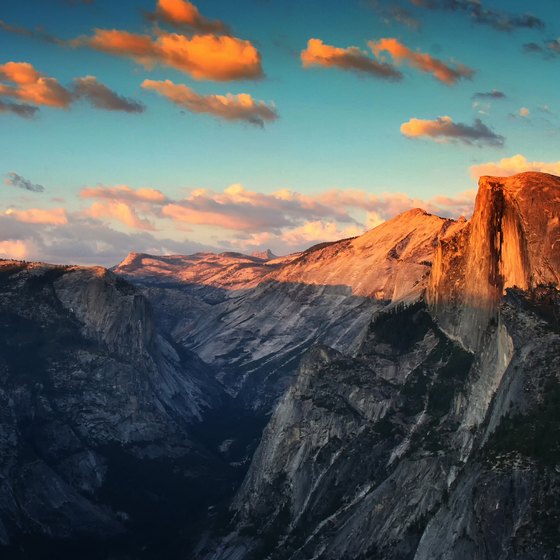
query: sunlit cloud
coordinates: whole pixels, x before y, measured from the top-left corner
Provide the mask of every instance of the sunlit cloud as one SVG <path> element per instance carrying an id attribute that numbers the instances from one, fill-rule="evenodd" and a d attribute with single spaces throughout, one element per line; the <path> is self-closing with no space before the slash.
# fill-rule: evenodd
<path id="1" fill-rule="evenodd" d="M 4 180 L 5 185 L 29 191 L 39 193 L 44 191 L 44 186 L 40 184 L 33 183 L 24 177 L 14 172 L 6 173 Z"/>
<path id="2" fill-rule="evenodd" d="M 27 258 L 30 253 L 30 249 L 28 245 L 25 241 L 21 240 L 0 240 L 0 258 L 8 258 L 18 260 L 23 260 Z"/>
<path id="3" fill-rule="evenodd" d="M 188 74 L 198 80 L 224 81 L 259 78 L 263 76 L 260 54 L 254 46 L 248 41 L 228 36 L 218 36 L 209 34 L 190 37 L 183 35 L 161 31 L 154 39 L 150 35 L 136 34 L 119 30 L 95 29 L 93 36 L 80 38 L 73 42 L 74 46 L 85 46 L 114 55 L 130 58 L 148 68 L 158 65 L 167 66 Z"/>
<path id="4" fill-rule="evenodd" d="M 257 126 L 263 127 L 265 122 L 275 121 L 278 117 L 275 106 L 270 106 L 261 101 L 254 100 L 249 94 L 203 95 L 199 94 L 187 86 L 180 84 L 175 84 L 169 80 L 162 81 L 146 80 L 142 83 L 142 88 L 153 90 L 165 97 L 177 105 L 194 113 L 206 113 L 227 121 L 244 121 Z"/>
<path id="5" fill-rule="evenodd" d="M 133 205 L 117 200 L 110 200 L 102 202 L 94 202 L 83 214 L 100 220 L 106 222 L 116 221 L 132 229 L 151 231 L 155 231 L 155 226 L 148 220 L 140 217 Z"/>
<path id="6" fill-rule="evenodd" d="M 24 62 L 9 62 L 0 66 L 0 80 L 14 85 L 8 85 L 4 83 L 0 83 L 0 96 L 15 98 L 23 102 L 61 108 L 68 108 L 72 101 L 72 93 L 61 85 L 56 79 L 46 76 L 35 69 L 31 64 Z"/>
<path id="7" fill-rule="evenodd" d="M 5 211 L 5 215 L 20 222 L 35 224 L 52 225 L 54 226 L 67 224 L 68 220 L 66 210 L 62 208 L 45 209 L 33 208 L 22 210 L 11 208 Z"/>
<path id="8" fill-rule="evenodd" d="M 496 162 L 490 162 L 474 165 L 470 167 L 470 172 L 473 177 L 477 178 L 483 175 L 500 176 L 510 176 L 518 173 L 530 171 L 549 173 L 555 175 L 560 175 L 560 160 L 555 162 L 551 162 L 529 161 L 523 154 L 517 154 L 511 157 L 504 158 Z"/>
<path id="9" fill-rule="evenodd" d="M 9 62 L 0 66 L 0 112 L 11 112 L 21 117 L 28 118 L 35 116 L 39 109 L 37 106 L 45 106 L 62 109 L 68 109 L 75 101 L 83 99 L 88 101 L 93 106 L 100 109 L 133 113 L 143 112 L 145 108 L 141 103 L 119 95 L 100 82 L 93 75 L 75 79 L 69 88 L 63 86 L 54 78 L 45 75 L 34 68 L 32 64 L 25 62 Z M 2 99 L 2 97 L 15 99 L 25 103 L 15 103 Z"/>
<path id="10" fill-rule="evenodd" d="M 427 120 L 415 118 L 411 118 L 408 122 L 402 124 L 400 129 L 402 134 L 410 138 L 426 138 L 440 143 L 459 142 L 469 145 L 503 146 L 505 141 L 504 137 L 495 133 L 479 119 L 475 119 L 473 125 L 469 125 L 461 123 L 455 123 L 450 116 L 444 116 L 431 120 Z"/>
<path id="11" fill-rule="evenodd" d="M 146 188 L 133 189 L 126 185 L 118 185 L 113 187 L 98 186 L 96 187 L 86 187 L 80 191 L 80 197 L 87 199 L 95 198 L 133 202 L 156 203 L 163 203 L 168 199 L 162 192 L 156 189 Z"/>
<path id="12" fill-rule="evenodd" d="M 307 48 L 300 53 L 301 60 L 304 67 L 319 66 L 334 68 L 350 71 L 364 75 L 368 75 L 393 81 L 399 80 L 403 77 L 399 70 L 392 65 L 385 62 L 380 62 L 374 59 L 366 52 L 357 47 L 339 48 L 325 44 L 321 39 L 313 38 L 308 41 Z"/>
<path id="13" fill-rule="evenodd" d="M 412 50 L 395 38 L 383 38 L 378 41 L 371 41 L 368 43 L 374 54 L 378 57 L 385 52 L 389 53 L 396 63 L 405 63 L 412 67 L 421 71 L 432 75 L 438 80 L 448 85 L 453 85 L 459 80 L 467 78 L 471 78 L 474 74 L 474 70 L 460 63 L 446 63 L 426 53 L 412 51 Z"/>
<path id="14" fill-rule="evenodd" d="M 169 24 L 179 29 L 191 32 L 205 33 L 224 34 L 229 33 L 229 28 L 225 23 L 215 20 L 211 20 L 201 15 L 197 7 L 193 4 L 185 0 L 158 0 L 155 12 L 152 14 L 152 18 L 161 22 Z"/>

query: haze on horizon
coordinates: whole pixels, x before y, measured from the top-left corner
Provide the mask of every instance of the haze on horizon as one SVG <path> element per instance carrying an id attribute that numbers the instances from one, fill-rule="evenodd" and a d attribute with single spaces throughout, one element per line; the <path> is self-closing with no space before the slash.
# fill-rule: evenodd
<path id="1" fill-rule="evenodd" d="M 115 265 L 130 251 L 187 254 L 202 250 L 250 252 L 267 248 L 280 255 L 318 243 L 356 235 L 414 206 L 451 218 L 470 214 L 479 175 L 509 175 L 528 170 L 560 174 L 560 107 L 557 96 L 560 55 L 559 6 L 552 0 L 529 6 L 527 2 L 499 0 L 458 0 L 454 2 L 418 0 L 353 0 L 347 3 L 245 0 L 238 2 L 167 0 L 57 0 L 52 2 L 7 0 L 0 14 L 0 117 L 5 131 L 0 140 L 0 257 L 68 263 Z"/>

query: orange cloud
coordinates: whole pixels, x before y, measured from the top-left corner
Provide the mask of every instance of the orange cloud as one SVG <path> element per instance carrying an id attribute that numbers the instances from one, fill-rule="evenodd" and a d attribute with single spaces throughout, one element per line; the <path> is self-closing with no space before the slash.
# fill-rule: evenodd
<path id="1" fill-rule="evenodd" d="M 258 126 L 263 127 L 266 121 L 272 121 L 278 118 L 275 108 L 267 105 L 263 102 L 254 100 L 249 94 L 201 95 L 183 84 L 175 84 L 169 80 L 162 81 L 146 80 L 142 84 L 143 88 L 153 90 L 167 98 L 177 105 L 195 113 L 206 113 L 228 121 L 241 120 Z"/>
<path id="2" fill-rule="evenodd" d="M 24 241 L 20 240 L 7 240 L 5 241 L 0 241 L 0 256 L 3 258 L 9 258 L 17 260 L 22 260 L 26 259 L 29 254 L 29 249 L 27 245 Z"/>
<path id="3" fill-rule="evenodd" d="M 72 101 L 72 93 L 66 89 L 55 79 L 44 75 L 37 71 L 31 64 L 23 62 L 9 62 L 0 66 L 0 79 L 16 85 L 8 85 L 0 83 L 0 95 L 15 98 L 19 100 L 32 103 L 38 105 L 43 105 L 62 108 L 68 107 Z"/>
<path id="4" fill-rule="evenodd" d="M 485 175 L 502 176 L 510 176 L 518 173 L 530 171 L 542 172 L 560 176 L 560 161 L 550 162 L 528 161 L 526 157 L 520 154 L 511 157 L 502 159 L 497 162 L 489 162 L 471 166 L 470 171 L 471 175 L 475 178 Z"/>
<path id="5" fill-rule="evenodd" d="M 285 231 L 281 236 L 281 240 L 290 246 L 296 246 L 318 242 L 333 241 L 345 238 L 361 235 L 365 231 L 365 227 L 355 226 L 350 226 L 343 229 L 339 228 L 337 223 L 333 222 L 315 221 L 310 221 L 296 228 Z"/>
<path id="6" fill-rule="evenodd" d="M 229 36 L 197 35 L 190 38 L 179 34 L 162 32 L 154 39 L 148 35 L 140 35 L 124 31 L 96 29 L 93 37 L 78 39 L 73 42 L 76 46 L 83 45 L 114 55 L 129 57 L 144 66 L 151 67 L 158 64 L 171 67 L 188 74 L 198 80 L 230 81 L 231 80 L 260 78 L 263 74 L 260 55 L 256 48 L 248 41 Z"/>
<path id="7" fill-rule="evenodd" d="M 400 80 L 403 76 L 395 67 L 387 63 L 377 61 L 369 57 L 367 53 L 356 47 L 340 48 L 324 44 L 321 39 L 311 38 L 308 42 L 307 48 L 300 53 L 302 63 L 305 68 L 312 66 L 335 67 L 345 70 L 366 74 L 389 80 Z"/>
<path id="8" fill-rule="evenodd" d="M 459 79 L 470 78 L 474 75 L 474 70 L 462 64 L 449 65 L 438 59 L 433 57 L 426 53 L 414 52 L 405 45 L 394 38 L 384 38 L 376 42 L 371 40 L 368 44 L 377 58 L 383 52 L 388 52 L 397 63 L 405 62 L 412 67 L 417 69 L 423 72 L 432 74 L 438 80 L 448 85 L 454 85 Z"/>
<path id="9" fill-rule="evenodd" d="M 133 189 L 125 185 L 119 185 L 114 187 L 88 187 L 81 190 L 80 195 L 81 198 L 100 198 L 121 201 L 155 203 L 162 203 L 167 200 L 166 196 L 159 190 L 147 188 Z"/>
<path id="10" fill-rule="evenodd" d="M 460 142 L 470 145 L 480 145 L 484 144 L 492 146 L 503 146 L 504 142 L 504 137 L 495 133 L 478 119 L 475 119 L 473 126 L 461 123 L 455 123 L 450 116 L 443 116 L 433 120 L 428 120 L 412 118 L 407 122 L 402 124 L 400 128 L 402 134 L 410 138 L 414 138 L 423 137 L 431 139 L 437 142 Z"/>
<path id="11" fill-rule="evenodd" d="M 85 215 L 102 220 L 114 220 L 134 229 L 149 231 L 155 231 L 154 225 L 147 220 L 139 217 L 136 210 L 130 205 L 124 202 L 116 200 L 110 200 L 106 202 L 95 202 L 85 211 Z"/>
<path id="12" fill-rule="evenodd" d="M 63 208 L 44 209 L 32 208 L 27 210 L 8 209 L 5 214 L 20 222 L 35 224 L 51 225 L 55 226 L 68 224 L 66 212 Z"/>
<path id="13" fill-rule="evenodd" d="M 163 215 L 175 221 L 198 225 L 210 225 L 222 227 L 228 229 L 244 231 L 249 227 L 249 220 L 243 216 L 229 215 L 225 212 L 205 210 L 198 209 L 178 204 L 170 204 L 163 207 L 162 211 Z"/>
<path id="14" fill-rule="evenodd" d="M 185 0 L 158 0 L 154 18 L 180 28 L 184 28 L 190 31 L 195 31 L 203 33 L 210 33 L 223 34 L 228 33 L 228 27 L 222 22 L 215 20 L 210 20 L 202 16 L 196 6 Z"/>

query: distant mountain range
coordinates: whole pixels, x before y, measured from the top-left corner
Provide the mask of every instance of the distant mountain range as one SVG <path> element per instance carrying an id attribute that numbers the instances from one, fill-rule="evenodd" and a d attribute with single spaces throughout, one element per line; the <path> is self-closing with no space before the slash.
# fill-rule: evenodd
<path id="1" fill-rule="evenodd" d="M 470 559 L 497 560 L 556 559 L 560 555 L 560 178 L 542 173 L 524 173 L 508 178 L 482 177 L 472 219 L 453 221 L 413 209 L 356 238 L 321 244 L 284 258 L 268 252 L 246 255 L 235 253 L 160 256 L 132 253 L 112 270 L 0 260 L 0 554 L 7 558 L 192 558 L 208 560 Z"/>

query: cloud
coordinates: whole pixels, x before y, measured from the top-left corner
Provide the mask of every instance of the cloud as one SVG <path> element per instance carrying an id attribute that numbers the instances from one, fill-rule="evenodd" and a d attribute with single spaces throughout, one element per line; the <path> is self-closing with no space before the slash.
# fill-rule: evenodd
<path id="1" fill-rule="evenodd" d="M 9 97 L 37 105 L 43 105 L 61 108 L 68 108 L 72 101 L 72 93 L 65 88 L 55 79 L 44 75 L 36 70 L 31 64 L 24 62 L 9 62 L 0 66 L 0 80 L 6 81 L 16 85 L 8 85 L 0 83 L 0 96 Z"/>
<path id="2" fill-rule="evenodd" d="M 523 45 L 524 51 L 528 53 L 533 53 L 540 54 L 546 59 L 551 59 L 560 56 L 560 39 L 553 39 L 546 41 L 544 41 L 540 44 L 533 42 L 527 43 Z"/>
<path id="3" fill-rule="evenodd" d="M 80 78 L 76 78 L 73 83 L 73 91 L 75 99 L 86 99 L 96 108 L 114 111 L 122 111 L 130 113 L 142 113 L 145 109 L 144 105 L 132 99 L 125 97 L 119 95 L 100 82 L 93 76 L 88 76 Z"/>
<path id="4" fill-rule="evenodd" d="M 136 209 L 130 204 L 116 200 L 110 200 L 103 202 L 94 202 L 83 214 L 104 221 L 117 221 L 130 228 L 140 230 L 151 231 L 155 231 L 155 226 L 148 220 L 140 217 Z"/>
<path id="5" fill-rule="evenodd" d="M 146 80 L 142 84 L 142 88 L 154 90 L 177 105 L 184 108 L 193 113 L 206 113 L 227 121 L 244 121 L 257 126 L 263 127 L 265 122 L 275 121 L 278 117 L 275 106 L 270 106 L 261 101 L 254 100 L 249 94 L 203 95 L 197 93 L 186 85 L 176 84 L 169 80 L 162 81 Z"/>
<path id="6" fill-rule="evenodd" d="M 22 260 L 26 259 L 29 254 L 29 247 L 24 241 L 20 240 L 5 240 L 0 242 L 0 257 L 4 258 L 8 258 L 16 260 Z"/>
<path id="7" fill-rule="evenodd" d="M 498 31 L 511 31 L 517 29 L 536 29 L 540 30 L 545 28 L 545 22 L 541 19 L 528 13 L 522 14 L 514 14 L 499 10 L 484 7 L 481 0 L 410 0 L 416 6 L 435 10 L 448 11 L 462 13 L 469 17 L 470 21 L 476 24 L 487 25 Z"/>
<path id="8" fill-rule="evenodd" d="M 415 52 L 410 49 L 405 45 L 394 38 L 383 38 L 378 41 L 370 41 L 368 44 L 372 50 L 375 56 L 379 57 L 381 53 L 388 52 L 397 63 L 405 62 L 410 66 L 423 72 L 432 74 L 438 80 L 448 85 L 454 85 L 459 79 L 471 78 L 474 74 L 474 70 L 462 64 L 458 63 L 451 65 L 431 56 L 427 53 Z"/>
<path id="9" fill-rule="evenodd" d="M 141 113 L 146 109 L 141 103 L 119 95 L 100 82 L 93 75 L 74 79 L 72 86 L 68 88 L 63 87 L 55 78 L 46 76 L 35 69 L 29 62 L 9 62 L 0 66 L 0 81 L 10 82 L 10 84 L 0 82 L 0 112 L 12 112 L 24 118 L 31 118 L 39 111 L 36 105 L 67 109 L 77 100 L 84 99 L 90 102 L 92 106 L 101 109 L 134 113 Z M 22 104 L 3 101 L 1 97 L 8 97 L 27 102 Z"/>
<path id="10" fill-rule="evenodd" d="M 133 189 L 125 185 L 119 185 L 114 187 L 107 187 L 103 186 L 83 188 L 80 192 L 80 198 L 85 199 L 98 199 L 84 211 L 84 215 L 104 221 L 115 221 L 133 229 L 148 231 L 156 231 L 155 225 L 145 216 L 159 217 L 161 206 L 169 202 L 166 196 L 159 190 L 147 188 Z"/>
<path id="11" fill-rule="evenodd" d="M 229 34 L 229 27 L 221 21 L 214 20 L 210 20 L 201 15 L 197 7 L 185 0 L 158 0 L 155 13 L 151 15 L 152 18 L 171 25 L 177 28 L 191 32 L 221 34 Z"/>
<path id="12" fill-rule="evenodd" d="M 474 165 L 470 167 L 470 172 L 473 177 L 477 178 L 483 175 L 504 176 L 510 176 L 518 173 L 530 171 L 542 172 L 560 176 L 560 160 L 555 162 L 550 162 L 528 161 L 524 155 L 518 154 L 511 157 L 502 159 L 497 162 L 490 162 Z"/>
<path id="13" fill-rule="evenodd" d="M 448 116 L 443 116 L 432 120 L 427 120 L 412 118 L 407 122 L 402 124 L 400 129 L 402 134 L 410 138 L 426 137 L 437 142 L 461 142 L 468 145 L 476 145 L 480 146 L 484 145 L 500 147 L 504 145 L 504 137 L 495 133 L 478 119 L 475 119 L 473 125 L 453 122 L 452 118 Z"/>
<path id="14" fill-rule="evenodd" d="M 334 241 L 350 237 L 354 237 L 360 235 L 365 231 L 365 227 L 354 226 L 350 226 L 340 229 L 337 223 L 333 222 L 317 221 L 309 221 L 301 226 L 285 231 L 280 237 L 281 241 L 291 247 L 307 246 L 319 242 Z"/>
<path id="15" fill-rule="evenodd" d="M 56 262 L 114 265 L 130 251 L 154 253 L 190 253 L 214 248 L 187 240 L 181 242 L 158 238 L 168 231 L 176 235 L 181 231 L 199 228 L 223 247 L 235 247 L 242 250 L 267 245 L 279 252 L 301 250 L 314 243 L 358 235 L 367 229 L 411 208 L 420 207 L 435 214 L 453 217 L 471 212 L 474 198 L 474 191 L 424 200 L 411 197 L 403 193 L 385 193 L 377 194 L 355 189 L 333 189 L 310 195 L 285 189 L 270 193 L 254 192 L 236 183 L 219 192 L 196 188 L 184 199 L 174 200 L 155 189 L 133 189 L 124 185 L 113 187 L 100 186 L 83 189 L 81 199 L 91 204 L 84 209 L 68 213 L 61 209 L 12 209 L 0 213 L 0 242 L 18 242 L 20 254 L 25 250 L 25 258 Z M 110 223 L 117 223 L 136 231 L 115 231 Z M 158 225 L 158 237 L 150 233 L 156 230 Z"/>
<path id="16" fill-rule="evenodd" d="M 311 66 L 335 67 L 343 70 L 352 71 L 361 74 L 373 76 L 384 79 L 395 81 L 402 79 L 402 73 L 392 65 L 384 62 L 380 62 L 370 57 L 368 53 L 356 47 L 339 48 L 324 44 L 321 39 L 311 38 L 308 42 L 307 48 L 301 52 L 301 60 L 305 69 Z"/>
<path id="17" fill-rule="evenodd" d="M 402 6 L 396 4 L 391 0 L 388 5 L 384 2 L 380 0 L 370 0 L 368 3 L 378 14 L 385 24 L 389 24 L 393 21 L 404 25 L 412 29 L 419 29 L 421 26 L 421 22 L 416 18 L 415 18 L 411 12 Z"/>
<path id="18" fill-rule="evenodd" d="M 68 224 L 67 212 L 62 208 L 45 209 L 35 208 L 21 210 L 10 208 L 4 214 L 20 222 L 33 224 L 54 225 L 52 226 Z"/>
<path id="19" fill-rule="evenodd" d="M 37 107 L 27 104 L 23 104 L 4 101 L 0 99 L 0 113 L 4 113 L 9 112 L 13 113 L 23 118 L 33 118 L 39 110 Z"/>
<path id="20" fill-rule="evenodd" d="M 34 192 L 44 192 L 44 186 L 42 185 L 33 183 L 27 179 L 18 174 L 14 172 L 11 172 L 5 175 L 4 184 L 10 186 Z"/>
<path id="21" fill-rule="evenodd" d="M 102 186 L 85 188 L 80 191 L 80 198 L 97 198 L 121 201 L 152 203 L 163 203 L 167 201 L 167 197 L 160 191 L 156 189 L 146 188 L 133 189 L 126 185 L 119 185 L 114 187 L 106 187 Z"/>
<path id="22" fill-rule="evenodd" d="M 478 92 L 472 95 L 472 99 L 489 100 L 504 99 L 507 97 L 506 94 L 498 90 L 494 89 L 488 92 Z"/>
<path id="23" fill-rule="evenodd" d="M 119 30 L 95 29 L 93 37 L 82 37 L 71 42 L 75 46 L 85 46 L 114 55 L 128 57 L 148 68 L 158 65 L 167 66 L 188 74 L 198 80 L 227 81 L 245 79 L 255 79 L 263 76 L 260 54 L 254 46 L 248 41 L 229 36 L 197 35 L 190 38 L 183 35 L 161 31 L 155 39 L 148 35 L 142 35 Z"/>
<path id="24" fill-rule="evenodd" d="M 81 218 L 74 216 L 67 224 L 54 227 L 41 224 L 25 224 L 17 222 L 10 217 L 0 214 L 0 255 L 8 258 L 23 259 L 65 264 L 101 265 L 111 267 L 121 261 L 130 251 L 143 252 L 154 254 L 190 254 L 201 251 L 217 251 L 215 247 L 191 241 L 187 239 L 180 241 L 165 238 L 159 239 L 147 232 L 128 233 L 117 231 L 106 225 L 90 218 Z"/>

